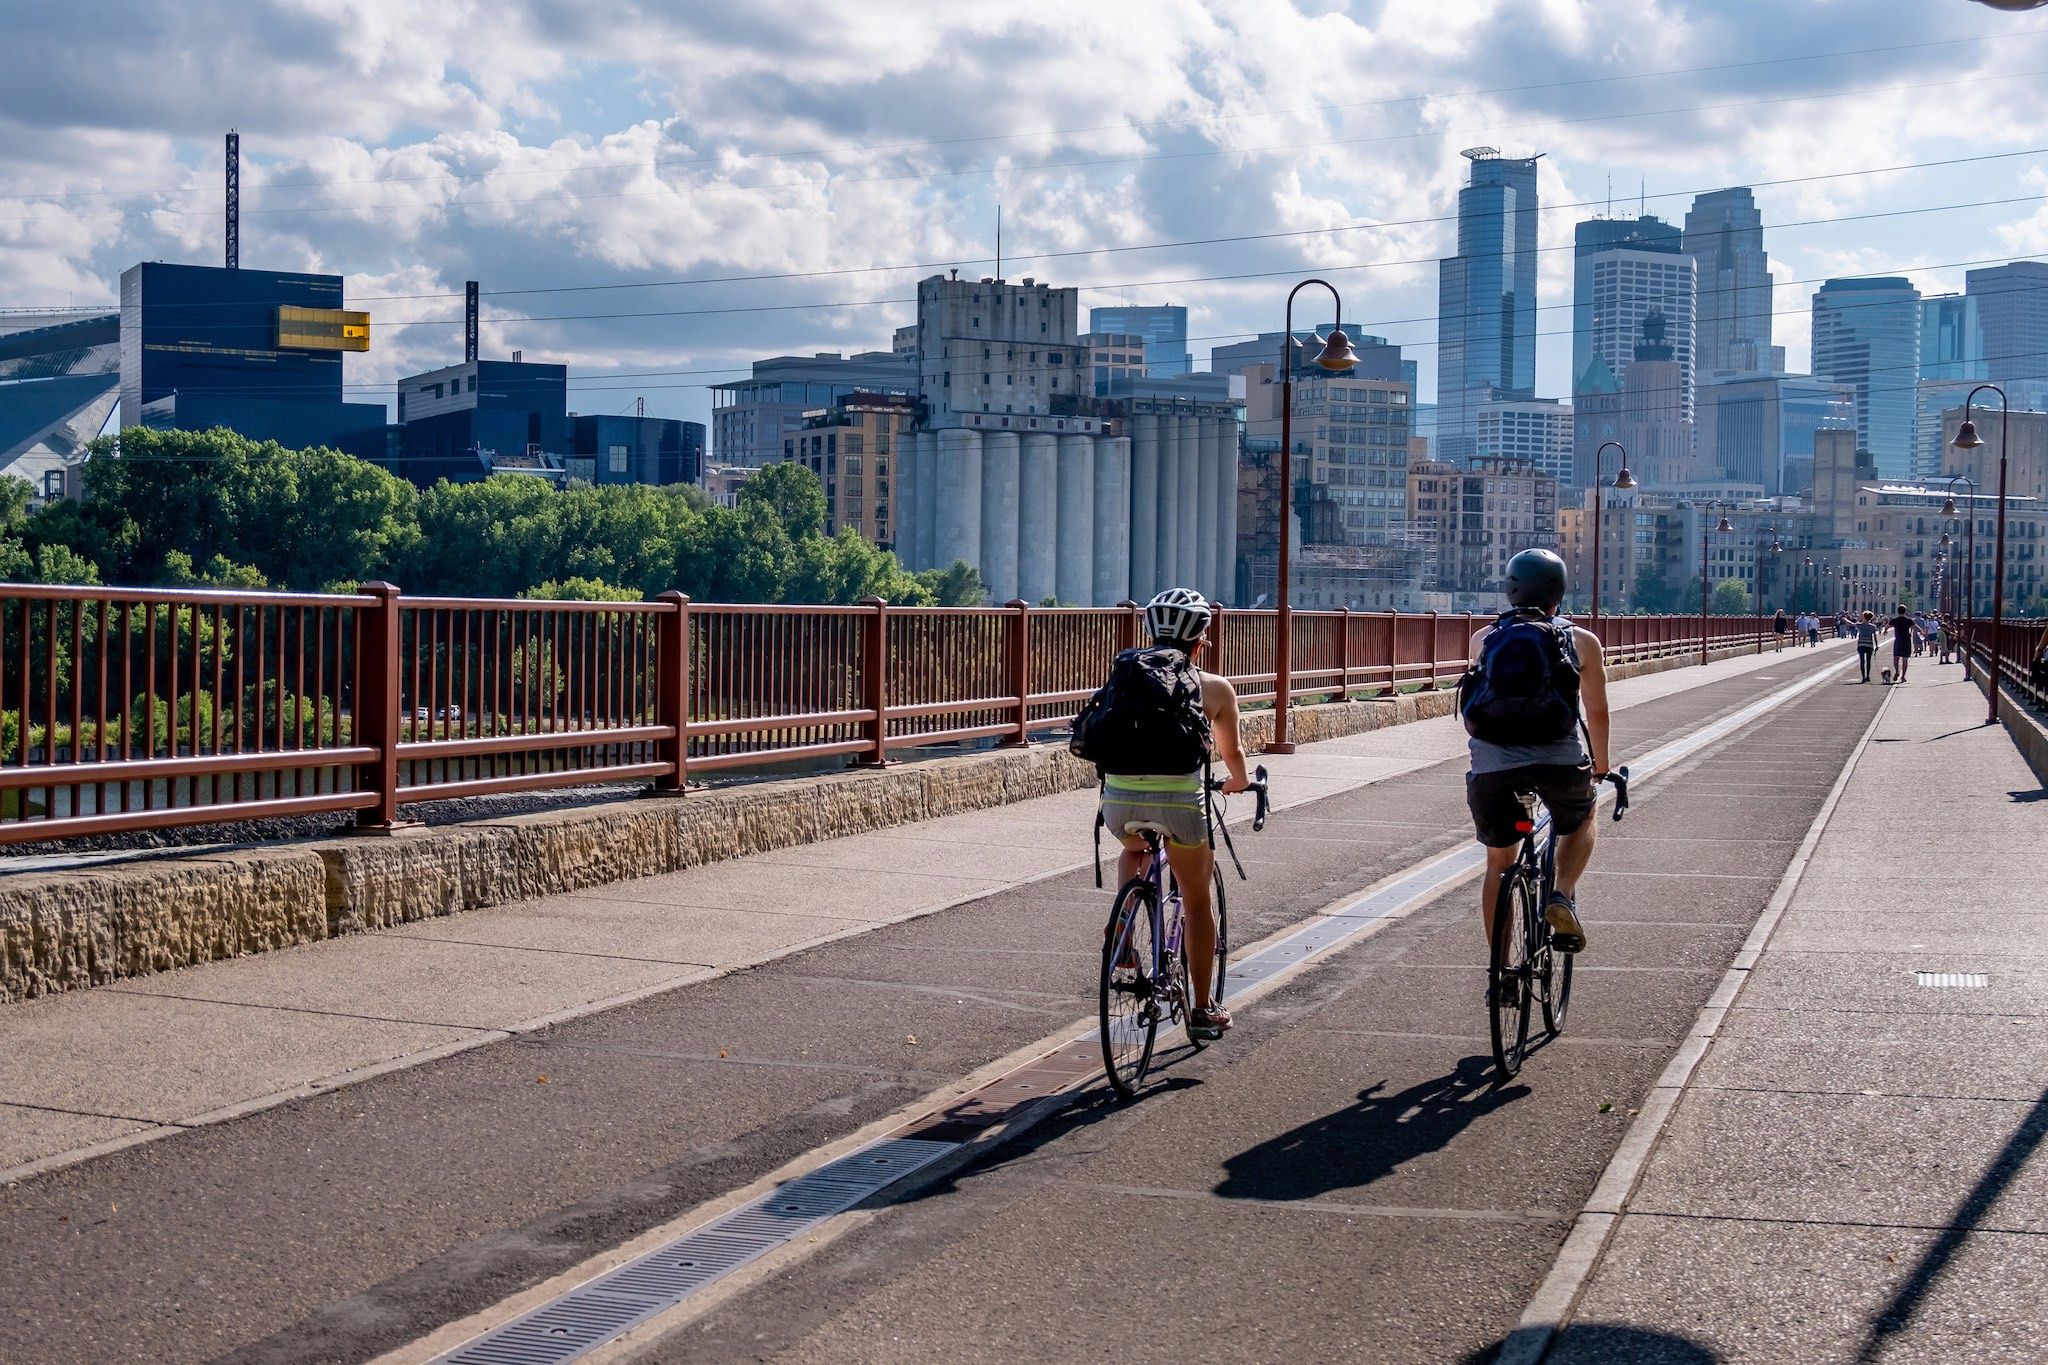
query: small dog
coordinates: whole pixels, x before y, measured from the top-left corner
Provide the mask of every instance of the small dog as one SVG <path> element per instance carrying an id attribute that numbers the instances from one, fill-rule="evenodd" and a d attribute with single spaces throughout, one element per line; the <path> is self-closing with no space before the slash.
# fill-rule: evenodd
<path id="1" fill-rule="evenodd" d="M 1882 670 L 1882 682 L 1887 685 L 1893 683 L 1893 670 L 1886 668 Z"/>

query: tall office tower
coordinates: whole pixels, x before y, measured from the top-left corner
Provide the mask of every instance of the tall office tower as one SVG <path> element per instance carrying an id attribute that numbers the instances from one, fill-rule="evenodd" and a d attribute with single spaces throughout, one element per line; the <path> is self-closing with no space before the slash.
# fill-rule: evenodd
<path id="1" fill-rule="evenodd" d="M 2002 266 L 1971 270 L 1966 275 L 1966 295 L 1976 300 L 1988 379 L 1998 381 L 2048 376 L 2048 261 L 2016 261 Z"/>
<path id="2" fill-rule="evenodd" d="M 1585 266 L 1588 259 L 1611 249 L 1626 248 L 1644 252 L 1678 254 L 1681 249 L 1681 234 L 1678 226 L 1649 215 L 1633 219 L 1602 218 L 1580 222 L 1574 229 L 1574 269 L 1572 379 L 1575 391 L 1594 355 L 1593 336 L 1594 316 L 1592 272 Z"/>
<path id="3" fill-rule="evenodd" d="M 1780 373 L 1784 368 L 1784 348 L 1772 346 L 1772 283 L 1763 242 L 1762 218 L 1749 188 L 1737 187 L 1697 195 L 1684 223 L 1682 249 L 1696 263 L 1697 330 L 1697 372 Z"/>
<path id="4" fill-rule="evenodd" d="M 1693 388 L 1697 371 L 1694 266 L 1691 257 L 1674 250 L 1655 250 L 1626 245 L 1604 248 L 1578 259 L 1574 268 L 1591 300 L 1587 364 L 1578 377 L 1576 388 L 1592 390 L 1586 376 L 1603 368 L 1618 383 L 1624 385 L 1647 319 L 1654 313 L 1662 318 L 1662 345 L 1669 348 L 1680 375 L 1681 391 L 1674 396 L 1684 421 L 1693 420 Z"/>
<path id="5" fill-rule="evenodd" d="M 1537 158 L 1503 158 L 1495 148 L 1479 147 L 1462 153 L 1471 161 L 1470 181 L 1458 196 L 1458 254 L 1439 262 L 1438 445 L 1441 458 L 1459 462 L 1473 457 L 1479 405 L 1494 399 L 1524 399 L 1534 397 L 1538 224 Z"/>
<path id="6" fill-rule="evenodd" d="M 1187 348 L 1187 312 L 1184 306 L 1162 305 L 1158 306 L 1100 307 L 1091 309 L 1089 331 L 1094 334 L 1119 334 L 1138 335 L 1144 339 L 1146 375 L 1152 378 L 1171 378 L 1192 372 L 1192 357 Z"/>
<path id="7" fill-rule="evenodd" d="M 1900 480 L 1912 476 L 1916 395 L 1920 358 L 1921 296 L 1908 280 L 1901 277 L 1860 277 L 1829 280 L 1814 294 L 1812 306 L 1812 373 L 1849 385 L 1854 391 L 1858 447 L 1869 452 L 1881 477 Z"/>
<path id="8" fill-rule="evenodd" d="M 1926 297 L 1921 304 L 1920 362 L 1915 402 L 1913 473 L 1916 478 L 1934 478 L 1943 466 L 1942 413 L 1950 407 L 1960 407 L 1971 389 L 1987 377 L 1977 299 L 1965 293 Z M 2016 404 L 2021 403 L 2020 393 L 2008 391 Z"/>

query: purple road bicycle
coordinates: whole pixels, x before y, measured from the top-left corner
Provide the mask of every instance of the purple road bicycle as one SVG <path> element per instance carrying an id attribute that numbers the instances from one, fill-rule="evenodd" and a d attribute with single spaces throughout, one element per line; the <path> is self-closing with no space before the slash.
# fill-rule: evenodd
<path id="1" fill-rule="evenodd" d="M 1125 1101 L 1134 1097 L 1150 1066 L 1161 1020 L 1182 1025 L 1195 1007 L 1184 949 L 1185 921 L 1180 890 L 1174 882 L 1160 831 L 1140 828 L 1147 850 L 1146 867 L 1118 890 L 1104 938 L 1098 990 L 1099 1033 L 1106 1074 L 1115 1093 Z M 1212 1002 L 1223 1002 L 1229 938 L 1221 863 L 1212 868 L 1212 893 L 1217 935 Z M 1212 779 L 1205 784 L 1210 824 L 1236 859 L 1217 799 L 1223 783 Z M 1262 830 L 1269 812 L 1266 768 L 1260 766 L 1249 789 L 1257 800 L 1252 829 Z M 1197 1049 L 1206 1044 L 1190 1036 Z"/>

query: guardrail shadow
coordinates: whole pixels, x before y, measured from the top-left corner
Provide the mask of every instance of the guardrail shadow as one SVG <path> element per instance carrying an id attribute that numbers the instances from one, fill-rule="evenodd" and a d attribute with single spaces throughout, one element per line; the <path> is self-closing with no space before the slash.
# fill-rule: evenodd
<path id="1" fill-rule="evenodd" d="M 1540 1359 L 1547 1365 L 1719 1365 L 1726 1357 L 1700 1343 L 1672 1333 L 1623 1323 L 1571 1323 L 1546 1340 L 1541 1329 L 1522 1329 L 1464 1358 L 1459 1365 L 1495 1365 L 1495 1361 L 1532 1362 Z"/>
<path id="2" fill-rule="evenodd" d="M 1475 1120 L 1530 1093 L 1527 1085 L 1497 1086 L 1490 1057 L 1479 1055 L 1464 1057 L 1451 1072 L 1387 1095 L 1384 1081 L 1362 1090 L 1356 1104 L 1299 1126 L 1225 1160 L 1226 1176 L 1214 1191 L 1222 1197 L 1266 1201 L 1301 1200 L 1373 1183 L 1408 1161 L 1445 1147 Z"/>
<path id="3" fill-rule="evenodd" d="M 1940 1278 L 1985 1216 L 2048 1136 L 2048 1092 L 2042 1093 L 1960 1205 L 1954 1218 L 1926 1251 L 1881 1313 L 1876 1316 L 1856 1358 L 1859 1363 L 1878 1361 L 1888 1344 L 1908 1327 Z"/>

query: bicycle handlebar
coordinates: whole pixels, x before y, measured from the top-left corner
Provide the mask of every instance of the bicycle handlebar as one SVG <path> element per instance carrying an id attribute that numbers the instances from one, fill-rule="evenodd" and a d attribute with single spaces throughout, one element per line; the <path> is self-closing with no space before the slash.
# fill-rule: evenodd
<path id="1" fill-rule="evenodd" d="M 1262 831 L 1270 811 L 1267 768 L 1262 765 L 1255 768 L 1253 779 L 1245 789 L 1256 794 L 1256 804 L 1252 828 L 1256 831 Z M 1224 780 L 1212 778 L 1207 783 L 1210 792 L 1222 793 L 1225 784 Z"/>
<path id="2" fill-rule="evenodd" d="M 1612 783 L 1616 789 L 1616 800 L 1612 818 L 1618 823 L 1629 808 L 1629 771 L 1627 766 L 1623 765 L 1603 775 L 1601 780 Z"/>

